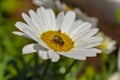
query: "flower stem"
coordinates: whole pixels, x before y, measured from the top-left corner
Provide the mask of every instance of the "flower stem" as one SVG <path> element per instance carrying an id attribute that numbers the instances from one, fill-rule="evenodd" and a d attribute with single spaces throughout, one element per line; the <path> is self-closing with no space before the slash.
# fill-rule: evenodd
<path id="1" fill-rule="evenodd" d="M 44 80 L 44 79 L 46 75 L 51 62 L 50 60 L 47 60 L 45 67 L 43 71 L 43 75 L 42 73 L 40 80 Z"/>
<path id="2" fill-rule="evenodd" d="M 72 68 L 77 62 L 77 60 L 74 60 L 70 66 L 69 66 L 64 74 L 65 77 L 68 73 L 69 73 Z"/>

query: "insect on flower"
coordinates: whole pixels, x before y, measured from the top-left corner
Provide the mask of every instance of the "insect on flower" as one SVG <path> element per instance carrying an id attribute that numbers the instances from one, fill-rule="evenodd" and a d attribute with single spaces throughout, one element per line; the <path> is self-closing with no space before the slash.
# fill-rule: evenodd
<path id="1" fill-rule="evenodd" d="M 61 37 L 60 37 L 56 35 L 55 35 L 53 39 L 53 43 L 54 42 L 60 45 L 61 46 L 65 45 L 64 44 L 64 42 Z"/>

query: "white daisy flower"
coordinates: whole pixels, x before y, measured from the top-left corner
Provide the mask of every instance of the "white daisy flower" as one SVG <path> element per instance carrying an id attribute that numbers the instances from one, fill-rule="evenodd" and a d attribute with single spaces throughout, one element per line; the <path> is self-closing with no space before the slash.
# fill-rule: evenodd
<path id="1" fill-rule="evenodd" d="M 117 42 L 116 41 L 111 39 L 110 37 L 105 35 L 104 33 L 100 32 L 97 34 L 102 37 L 103 37 L 103 40 L 100 46 L 99 47 L 102 51 L 108 54 L 109 54 L 115 50 L 116 48 L 116 44 Z"/>
<path id="2" fill-rule="evenodd" d="M 64 16 L 64 12 L 59 13 L 56 18 L 53 10 L 49 9 L 44 9 L 42 6 L 40 9 L 39 7 L 35 13 L 33 10 L 29 10 L 29 13 L 30 17 L 24 13 L 22 15 L 26 23 L 21 22 L 17 22 L 15 25 L 16 27 L 22 31 L 23 32 L 17 32 L 19 31 L 12 32 L 15 34 L 26 37 L 32 39 L 38 43 L 29 44 L 24 47 L 23 46 L 22 52 L 23 50 L 23 54 L 33 53 L 34 52 L 38 52 L 39 56 L 44 59 L 51 59 L 52 62 L 55 62 L 59 60 L 60 56 L 60 55 L 80 60 L 85 60 L 87 56 L 88 57 L 92 57 L 96 56 L 96 53 L 101 53 L 101 50 L 100 50 L 94 47 L 97 46 L 101 44 L 102 38 L 97 36 L 93 36 L 98 32 L 98 28 L 92 28 L 91 30 L 91 24 L 88 22 L 83 22 L 80 20 L 76 20 L 75 22 L 75 13 L 72 11 L 67 12 Z"/>

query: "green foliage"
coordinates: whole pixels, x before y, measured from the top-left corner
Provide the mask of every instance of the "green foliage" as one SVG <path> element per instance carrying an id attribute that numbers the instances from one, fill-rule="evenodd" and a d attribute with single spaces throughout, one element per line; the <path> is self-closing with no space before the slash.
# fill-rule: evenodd
<path id="1" fill-rule="evenodd" d="M 118 9 L 115 14 L 118 22 L 120 22 L 120 9 Z"/>
<path id="2" fill-rule="evenodd" d="M 8 14 L 11 13 L 15 12 L 16 10 L 20 8 L 21 5 L 20 0 L 2 0 L 0 4 L 1 4 L 0 7 L 1 10 L 7 14 L 8 12 Z"/>
<path id="3" fill-rule="evenodd" d="M 116 64 L 115 66 L 116 62 L 116 59 L 114 54 L 108 54 L 102 53 L 101 56 L 101 70 L 99 72 L 95 71 L 94 67 L 91 65 L 86 65 L 85 72 L 77 79 L 80 80 L 107 80 L 116 70 L 117 72 L 116 68 Z"/>

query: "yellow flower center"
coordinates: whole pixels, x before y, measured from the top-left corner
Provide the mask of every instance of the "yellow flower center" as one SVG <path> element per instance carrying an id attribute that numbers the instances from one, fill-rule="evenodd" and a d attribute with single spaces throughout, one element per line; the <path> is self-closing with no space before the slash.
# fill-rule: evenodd
<path id="1" fill-rule="evenodd" d="M 72 7 L 67 5 L 67 7 L 66 5 L 67 11 L 73 10 L 73 8 Z"/>
<path id="2" fill-rule="evenodd" d="M 66 6 L 66 11 L 70 11 L 74 9 L 70 6 L 68 5 L 67 5 Z M 62 10 L 58 8 L 59 9 L 54 9 L 55 13 L 58 14 L 62 11 Z"/>
<path id="3" fill-rule="evenodd" d="M 59 51 L 60 52 L 64 51 L 65 52 L 69 51 L 74 47 L 74 43 L 72 39 L 67 35 L 64 33 L 59 32 L 61 31 L 47 31 L 45 32 L 40 36 L 41 38 L 49 47 L 55 51 Z"/>
<path id="4" fill-rule="evenodd" d="M 101 45 L 99 47 L 100 49 L 105 50 L 107 48 L 108 44 L 108 40 L 103 40 Z"/>

